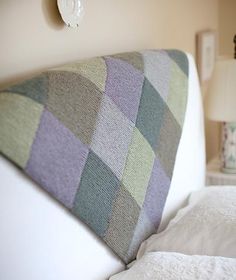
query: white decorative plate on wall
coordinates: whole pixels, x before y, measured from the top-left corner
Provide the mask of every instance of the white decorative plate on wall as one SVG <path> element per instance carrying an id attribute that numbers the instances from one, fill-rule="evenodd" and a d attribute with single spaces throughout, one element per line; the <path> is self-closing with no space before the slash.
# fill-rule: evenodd
<path id="1" fill-rule="evenodd" d="M 84 12 L 83 1 L 79 0 L 57 0 L 57 3 L 59 11 L 63 20 L 68 26 L 73 27 L 78 27 L 79 23 L 81 20 L 84 14 Z"/>

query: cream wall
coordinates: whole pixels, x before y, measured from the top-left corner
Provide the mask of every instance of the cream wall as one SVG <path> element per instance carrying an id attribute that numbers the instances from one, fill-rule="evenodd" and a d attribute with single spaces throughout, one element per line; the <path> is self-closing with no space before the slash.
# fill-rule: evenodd
<path id="1" fill-rule="evenodd" d="M 203 29 L 209 28 L 218 29 L 218 0 L 100 0 L 85 0 L 85 16 L 78 29 L 71 29 L 63 25 L 58 15 L 56 0 L 0 0 L 0 36 L 1 40 L 0 47 L 0 87 L 6 86 L 49 66 L 81 58 L 118 52 L 148 48 L 179 48 L 195 54 L 195 33 Z"/>

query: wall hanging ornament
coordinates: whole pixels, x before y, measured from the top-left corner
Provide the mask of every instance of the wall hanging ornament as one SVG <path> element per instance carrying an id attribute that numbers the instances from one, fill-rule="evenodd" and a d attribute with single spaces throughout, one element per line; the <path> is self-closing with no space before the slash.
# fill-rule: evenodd
<path id="1" fill-rule="evenodd" d="M 83 17 L 84 13 L 84 8 L 83 1 L 79 0 L 57 0 L 57 3 L 59 11 L 64 22 L 70 27 L 78 27 L 80 22 Z"/>

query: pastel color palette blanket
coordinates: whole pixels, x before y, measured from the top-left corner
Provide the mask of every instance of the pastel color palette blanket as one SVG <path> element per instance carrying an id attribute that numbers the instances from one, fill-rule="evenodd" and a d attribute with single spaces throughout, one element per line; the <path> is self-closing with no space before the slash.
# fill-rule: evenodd
<path id="1" fill-rule="evenodd" d="M 46 71 L 31 79 L 1 91 L 0 96 L 0 151 L 18 166 L 43 188 L 89 226 L 126 264 L 133 259 L 141 242 L 157 230 L 160 223 L 172 176 L 176 155 L 184 121 L 188 90 L 188 60 L 186 54 L 176 50 L 147 50 L 140 52 L 133 52 L 95 58 L 79 62 L 72 63 Z"/>

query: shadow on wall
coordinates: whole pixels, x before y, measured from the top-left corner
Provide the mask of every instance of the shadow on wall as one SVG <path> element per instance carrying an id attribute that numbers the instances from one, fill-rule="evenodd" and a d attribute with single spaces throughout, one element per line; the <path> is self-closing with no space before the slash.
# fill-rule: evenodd
<path id="1" fill-rule="evenodd" d="M 55 30 L 60 30 L 65 26 L 60 15 L 57 5 L 57 0 L 42 0 L 42 11 L 46 21 L 51 28 Z"/>

